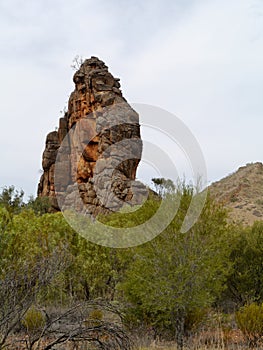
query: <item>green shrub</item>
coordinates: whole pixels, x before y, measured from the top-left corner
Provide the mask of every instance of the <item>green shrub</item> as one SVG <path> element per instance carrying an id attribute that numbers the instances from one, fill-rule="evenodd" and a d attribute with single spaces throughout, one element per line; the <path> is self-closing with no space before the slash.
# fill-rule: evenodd
<path id="1" fill-rule="evenodd" d="M 33 333 L 43 329 L 43 328 L 45 324 L 45 317 L 42 312 L 35 307 L 33 306 L 27 311 L 24 317 L 23 316 L 22 324 L 26 329 L 28 333 Z"/>
<path id="2" fill-rule="evenodd" d="M 52 212 L 52 208 L 50 198 L 48 197 L 38 197 L 34 198 L 33 196 L 30 196 L 28 203 L 26 204 L 26 208 L 31 209 L 33 210 L 36 215 L 43 215 L 43 214 Z"/>
<path id="3" fill-rule="evenodd" d="M 102 311 L 103 310 L 96 309 L 94 309 L 90 311 L 89 316 L 86 320 L 85 323 L 86 327 L 94 327 L 99 326 L 103 323 L 102 322 L 104 315 Z"/>
<path id="4" fill-rule="evenodd" d="M 93 309 L 90 313 L 89 315 L 90 319 L 95 320 L 99 320 L 100 322 L 103 318 L 103 312 L 101 310 L 97 309 Z"/>
<path id="5" fill-rule="evenodd" d="M 236 314 L 236 318 L 237 324 L 244 336 L 248 342 L 249 346 L 255 346 L 263 336 L 263 304 L 259 305 L 255 303 L 251 303 L 253 304 L 246 305 L 239 310 Z"/>

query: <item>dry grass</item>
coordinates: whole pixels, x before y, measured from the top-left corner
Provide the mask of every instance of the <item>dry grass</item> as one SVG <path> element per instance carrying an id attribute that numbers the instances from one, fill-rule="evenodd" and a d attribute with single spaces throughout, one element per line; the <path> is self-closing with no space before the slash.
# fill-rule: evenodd
<path id="1" fill-rule="evenodd" d="M 194 334 L 192 336 L 185 340 L 185 350 L 244 350 L 249 348 L 240 330 L 237 329 L 235 324 L 233 315 L 228 315 L 228 317 L 223 318 L 221 314 L 215 313 L 216 314 L 211 314 L 206 323 Z M 137 339 L 135 350 L 179 350 L 174 342 L 168 342 L 154 341 L 146 337 L 145 338 Z"/>

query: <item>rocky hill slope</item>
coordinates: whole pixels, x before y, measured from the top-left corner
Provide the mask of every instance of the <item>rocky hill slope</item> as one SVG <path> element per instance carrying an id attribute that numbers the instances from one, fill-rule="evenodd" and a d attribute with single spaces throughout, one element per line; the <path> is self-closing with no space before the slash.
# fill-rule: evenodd
<path id="1" fill-rule="evenodd" d="M 245 225 L 250 225 L 259 220 L 263 220 L 263 164 L 259 162 L 255 163 L 251 163 L 241 167 L 235 172 L 217 182 L 213 183 L 209 188 L 211 195 L 217 200 L 225 205 L 230 209 L 230 215 L 234 221 L 240 222 Z"/>

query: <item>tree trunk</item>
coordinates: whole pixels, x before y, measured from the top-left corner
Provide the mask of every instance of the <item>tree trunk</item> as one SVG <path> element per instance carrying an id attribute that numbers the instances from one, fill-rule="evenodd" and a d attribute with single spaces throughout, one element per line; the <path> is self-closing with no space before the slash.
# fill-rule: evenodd
<path id="1" fill-rule="evenodd" d="M 182 309 L 178 309 L 172 312 L 172 319 L 174 326 L 175 334 L 175 338 L 177 345 L 178 349 L 182 350 L 184 345 L 184 337 L 185 315 L 185 311 L 182 307 Z"/>

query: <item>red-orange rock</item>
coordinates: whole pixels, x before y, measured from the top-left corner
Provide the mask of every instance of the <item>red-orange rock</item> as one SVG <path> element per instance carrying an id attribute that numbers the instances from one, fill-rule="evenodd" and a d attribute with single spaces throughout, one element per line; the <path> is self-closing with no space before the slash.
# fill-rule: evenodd
<path id="1" fill-rule="evenodd" d="M 52 199 L 53 210 L 59 210 L 56 200 L 56 194 L 68 193 L 65 206 L 74 205 L 75 199 L 74 194 L 79 196 L 90 214 L 96 215 L 100 212 L 107 212 L 120 207 L 120 203 L 136 201 L 132 188 L 132 183 L 135 179 L 137 167 L 140 161 L 142 146 L 140 135 L 139 117 L 122 96 L 119 80 L 112 76 L 104 62 L 95 57 L 85 60 L 74 76 L 75 90 L 71 93 L 68 104 L 68 109 L 63 118 L 60 118 L 58 130 L 48 134 L 42 162 L 44 172 L 41 177 L 38 189 L 38 197 L 46 196 Z M 135 185 L 136 191 L 143 191 L 143 187 L 138 181 Z M 56 163 L 56 187 L 54 179 L 55 161 Z"/>

